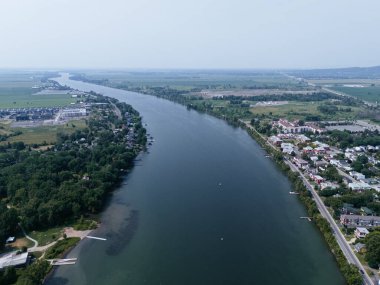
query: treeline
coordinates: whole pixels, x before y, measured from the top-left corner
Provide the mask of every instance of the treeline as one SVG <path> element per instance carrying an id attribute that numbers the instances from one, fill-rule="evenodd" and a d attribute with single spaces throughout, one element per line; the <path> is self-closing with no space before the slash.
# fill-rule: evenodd
<path id="1" fill-rule="evenodd" d="M 108 79 L 90 79 L 85 76 L 82 74 L 75 74 L 69 77 L 70 81 L 71 80 L 81 81 L 95 84 L 102 85 L 106 85 L 110 82 L 109 81 Z"/>
<path id="2" fill-rule="evenodd" d="M 356 98 L 348 97 L 344 97 L 330 93 L 320 92 L 314 92 L 307 94 L 298 94 L 286 93 L 273 95 L 267 94 L 269 95 L 247 96 L 224 96 L 219 98 L 215 98 L 215 100 L 240 100 L 263 101 L 301 101 L 305 102 L 318 101 L 323 101 L 331 99 L 338 100 L 346 105 L 356 105 L 358 101 Z"/>
<path id="3" fill-rule="evenodd" d="M 365 239 L 365 243 L 367 250 L 365 256 L 365 260 L 367 261 L 369 266 L 377 270 L 380 263 L 380 229 L 375 229 L 375 230 L 371 232 L 367 235 Z"/>
<path id="4" fill-rule="evenodd" d="M 26 229 L 40 229 L 55 226 L 89 213 L 98 213 L 102 207 L 108 194 L 118 185 L 125 171 L 131 167 L 136 156 L 146 143 L 146 132 L 142 125 L 140 114 L 130 106 L 112 99 L 97 96 L 95 100 L 89 98 L 90 102 L 101 101 L 113 104 L 101 105 L 93 105 L 90 118 L 85 129 L 78 130 L 71 134 L 58 133 L 58 143 L 53 147 L 43 152 L 35 151 L 22 143 L 4 145 L 0 147 L 0 197 L 2 201 L 0 205 L 0 241 L 4 241 L 7 236 L 14 234 L 17 229 L 17 223 L 21 222 Z M 114 114 L 113 103 L 120 109 L 121 118 Z"/>
<path id="5" fill-rule="evenodd" d="M 362 285 L 362 278 L 357 267 L 351 264 L 349 264 L 338 244 L 331 228 L 326 219 L 322 217 L 315 202 L 312 198 L 312 194 L 308 191 L 298 173 L 292 171 L 288 165 L 284 162 L 282 154 L 272 148 L 254 130 L 247 129 L 248 133 L 262 146 L 265 148 L 268 153 L 272 154 L 274 160 L 278 166 L 288 177 L 292 184 L 295 191 L 300 194 L 298 196 L 305 206 L 309 216 L 313 219 L 320 230 L 335 257 L 339 268 L 346 280 L 348 285 Z"/>
<path id="6" fill-rule="evenodd" d="M 326 134 L 330 135 L 323 140 L 331 144 L 339 147 L 343 149 L 348 147 L 359 146 L 365 146 L 369 145 L 374 146 L 380 145 L 380 134 L 378 130 L 371 131 L 367 130 L 361 133 L 352 133 L 348 131 L 332 130 Z"/>

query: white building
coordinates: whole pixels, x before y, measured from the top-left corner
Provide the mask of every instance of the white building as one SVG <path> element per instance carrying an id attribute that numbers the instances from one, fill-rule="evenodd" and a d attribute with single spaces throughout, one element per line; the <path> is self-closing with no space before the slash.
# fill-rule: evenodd
<path id="1" fill-rule="evenodd" d="M 367 234 L 368 236 L 369 232 L 366 228 L 362 227 L 357 227 L 354 233 L 355 233 L 356 238 L 365 238 L 366 236 Z"/>
<path id="2" fill-rule="evenodd" d="M 351 189 L 355 191 L 366 190 L 368 190 L 372 188 L 369 184 L 362 182 L 352 182 L 354 183 L 350 183 L 349 182 L 348 187 Z"/>
<path id="3" fill-rule="evenodd" d="M 365 179 L 365 175 L 361 173 L 355 171 L 351 171 L 349 172 L 350 176 L 358 180 L 362 180 Z"/>
<path id="4" fill-rule="evenodd" d="M 0 270 L 5 268 L 7 267 L 16 266 L 22 266 L 26 265 L 29 261 L 29 259 L 28 252 L 22 253 L 14 252 L 10 252 L 12 253 L 3 254 L 5 255 L 0 256 Z"/>
<path id="5" fill-rule="evenodd" d="M 69 108 L 71 109 L 66 109 L 62 110 L 62 117 L 77 117 L 86 116 L 87 114 L 86 108 Z"/>
<path id="6" fill-rule="evenodd" d="M 335 183 L 327 181 L 328 182 L 323 182 L 320 184 L 321 190 L 323 190 L 327 188 L 334 189 L 336 189 L 340 186 L 336 183 Z"/>
<path id="7" fill-rule="evenodd" d="M 295 146 L 293 144 L 289 143 L 281 143 L 281 148 L 283 153 L 292 154 L 294 152 Z"/>

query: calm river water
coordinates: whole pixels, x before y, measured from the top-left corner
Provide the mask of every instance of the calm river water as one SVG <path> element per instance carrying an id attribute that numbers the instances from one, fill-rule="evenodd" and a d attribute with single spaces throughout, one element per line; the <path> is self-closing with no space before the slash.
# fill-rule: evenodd
<path id="1" fill-rule="evenodd" d="M 154 97 L 71 80 L 65 74 L 56 81 L 73 88 L 85 91 L 95 91 L 128 103 L 140 112 L 149 132 L 156 140 L 147 153 L 140 155 L 135 167 L 125 179 L 125 184 L 114 193 L 102 216 L 102 225 L 93 235 L 106 237 L 108 241 L 84 240 L 68 256 L 79 258 L 75 266 L 63 266 L 56 270 L 46 284 L 91 284 L 150 285 L 257 284 L 308 285 L 312 284 L 337 285 L 345 283 L 331 254 L 316 227 L 300 217 L 307 214 L 295 195 L 289 195 L 290 185 L 287 179 L 276 167 L 256 142 L 250 138 L 244 130 L 233 128 L 221 120 L 189 110 L 180 105 Z"/>

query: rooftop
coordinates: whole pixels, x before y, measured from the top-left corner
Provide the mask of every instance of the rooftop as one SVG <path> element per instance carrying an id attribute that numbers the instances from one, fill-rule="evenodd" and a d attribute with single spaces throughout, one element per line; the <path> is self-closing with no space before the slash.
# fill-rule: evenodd
<path id="1" fill-rule="evenodd" d="M 11 253 L 5 254 L 0 256 L 0 269 L 11 266 L 16 266 L 26 264 L 28 259 L 28 252 L 23 253 L 13 252 Z"/>
<path id="2" fill-rule="evenodd" d="M 359 233 L 364 234 L 368 234 L 369 232 L 366 228 L 362 227 L 357 227 L 356 229 Z"/>

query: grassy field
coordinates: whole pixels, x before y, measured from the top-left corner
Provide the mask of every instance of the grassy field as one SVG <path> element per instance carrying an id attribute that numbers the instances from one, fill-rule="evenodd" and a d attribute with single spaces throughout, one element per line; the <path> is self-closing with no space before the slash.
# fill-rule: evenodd
<path id="1" fill-rule="evenodd" d="M 46 96 L 48 95 L 37 95 L 27 94 L 28 90 L 24 88 L 14 88 L 10 90 L 6 89 L 0 87 L 0 108 L 17 108 L 40 107 L 61 107 L 70 105 L 72 103 L 76 103 L 77 99 L 73 98 L 69 95 L 61 95 L 61 94 Z"/>
<path id="2" fill-rule="evenodd" d="M 41 144 L 46 142 L 48 144 L 55 144 L 57 137 L 57 133 L 61 132 L 68 133 L 73 133 L 77 129 L 82 129 L 86 127 L 86 123 L 84 119 L 72 121 L 64 125 L 48 126 L 44 126 L 25 128 L 13 128 L 10 126 L 10 122 L 0 122 L 0 132 L 9 133 L 19 131 L 23 132 L 19 135 L 10 137 L 5 141 L 0 143 L 15 142 L 23 142 L 30 145 L 33 144 Z"/>
<path id="3" fill-rule="evenodd" d="M 32 95 L 40 89 L 33 89 L 32 86 L 41 85 L 41 79 L 45 74 L 25 73 L 13 73 L 9 74 L 0 72 L 0 108 L 13 108 L 36 107 L 45 107 L 66 106 L 76 102 L 76 98 L 71 98 L 71 95 L 54 94 L 50 95 Z"/>
<path id="4" fill-rule="evenodd" d="M 380 85 L 380 79 L 311 79 L 306 81 L 313 83 L 320 86 L 323 85 L 338 85 L 351 84 L 355 84 L 372 85 L 370 84 Z"/>
<path id="5" fill-rule="evenodd" d="M 299 87 L 300 83 L 279 73 L 271 72 L 245 71 L 210 71 L 206 70 L 190 71 L 170 71 L 132 72 L 104 72 L 101 71 L 97 72 L 92 71 L 86 73 L 85 77 L 91 80 L 100 80 L 107 79 L 110 85 L 116 87 L 125 87 L 132 88 L 145 86 L 156 87 L 168 87 L 179 90 L 190 90 L 194 88 L 207 89 L 232 89 L 236 88 L 253 87 L 264 88 L 270 86 L 290 86 L 294 88 Z"/>
<path id="6" fill-rule="evenodd" d="M 34 239 L 38 241 L 38 245 L 41 246 L 47 245 L 48 244 L 56 240 L 63 235 L 63 228 L 61 227 L 56 227 L 43 231 L 34 231 L 29 233 L 30 236 Z"/>
<path id="7" fill-rule="evenodd" d="M 380 102 L 380 86 L 371 86 L 356 88 L 358 87 L 346 87 L 343 86 L 339 87 L 331 87 L 331 89 L 337 91 L 342 92 L 349 95 L 354 96 L 358 98 L 366 101 L 375 102 Z"/>
<path id="8" fill-rule="evenodd" d="M 341 112 L 339 111 L 334 114 L 323 114 L 318 110 L 318 106 L 323 103 L 317 102 L 292 102 L 286 105 L 272 106 L 262 106 L 250 108 L 250 111 L 255 115 L 270 115 L 279 118 L 286 118 L 290 120 L 303 119 L 308 115 L 318 115 L 322 118 L 328 120 L 336 120 L 351 119 L 355 118 L 359 108 L 351 107 L 352 111 L 350 112 Z M 342 107 L 346 108 L 347 106 L 339 106 L 340 108 Z"/>

